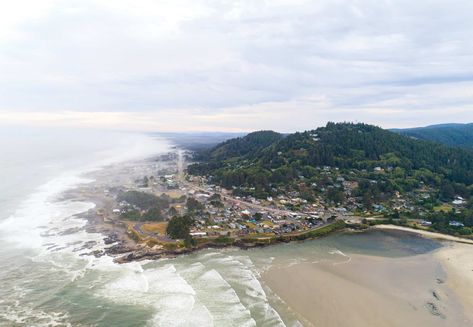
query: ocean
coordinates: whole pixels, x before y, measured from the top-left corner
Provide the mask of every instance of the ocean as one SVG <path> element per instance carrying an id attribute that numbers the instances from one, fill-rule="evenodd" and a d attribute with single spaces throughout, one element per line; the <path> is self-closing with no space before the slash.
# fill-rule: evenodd
<path id="1" fill-rule="evenodd" d="M 431 251 L 439 247 L 438 243 L 413 236 L 378 231 L 360 234 L 338 234 L 319 240 L 288 244 L 246 251 L 237 249 L 207 250 L 173 259 L 115 264 L 112 257 L 104 256 L 98 258 L 90 254 L 91 250 L 104 248 L 103 234 L 86 232 L 83 214 L 95 204 L 63 197 L 64 192 L 86 183 L 94 183 L 93 173 L 128 162 L 140 160 L 170 151 L 172 145 L 169 141 L 143 134 L 93 131 L 89 130 L 60 130 L 12 128 L 0 130 L 0 286 L 0 326 L 301 326 L 294 312 L 265 285 L 260 275 L 268 268 L 329 259 L 338 265 L 348 261 L 350 253 L 363 253 L 382 256 L 409 256 Z"/>

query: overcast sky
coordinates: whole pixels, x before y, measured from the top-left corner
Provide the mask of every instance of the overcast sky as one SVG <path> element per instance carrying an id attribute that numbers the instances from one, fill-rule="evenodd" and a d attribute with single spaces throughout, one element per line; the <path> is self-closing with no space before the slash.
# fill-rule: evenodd
<path id="1" fill-rule="evenodd" d="M 473 0 L 324 0 L 313 1 L 293 0 L 190 1 L 130 0 L 16 0 L 2 2 L 0 6 L 0 125 L 47 125 L 97 127 L 118 129 L 176 131 L 185 130 L 243 130 L 270 129 L 285 131 L 310 129 L 332 121 L 362 121 L 386 127 L 404 127 L 449 122 L 473 122 Z"/>

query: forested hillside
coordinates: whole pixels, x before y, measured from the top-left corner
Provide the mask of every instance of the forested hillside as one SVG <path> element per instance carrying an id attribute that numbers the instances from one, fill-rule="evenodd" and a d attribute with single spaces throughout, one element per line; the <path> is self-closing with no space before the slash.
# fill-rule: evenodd
<path id="1" fill-rule="evenodd" d="M 199 152 L 201 159 L 208 161 L 213 161 L 228 160 L 234 158 L 241 160 L 249 156 L 253 157 L 257 155 L 260 150 L 264 149 L 282 139 L 284 135 L 271 131 L 257 131 L 242 137 L 235 138 L 219 144 L 215 147 L 209 150 L 206 150 Z"/>
<path id="2" fill-rule="evenodd" d="M 291 134 L 285 137 L 273 132 L 257 132 L 241 138 L 231 140 L 219 145 L 202 157 L 203 162 L 190 166 L 188 171 L 192 174 L 207 175 L 216 183 L 228 188 L 235 187 L 246 189 L 260 196 L 278 193 L 275 189 L 296 184 L 315 185 L 323 185 L 326 178 L 323 173 L 324 166 L 337 168 L 338 173 L 342 178 L 360 181 L 367 179 L 375 180 L 381 182 L 368 186 L 379 189 L 373 192 L 387 193 L 408 191 L 416 188 L 423 184 L 447 191 L 445 195 L 450 198 L 455 194 L 470 195 L 466 187 L 473 184 L 473 153 L 465 150 L 453 148 L 432 142 L 417 140 L 370 125 L 345 123 L 330 123 L 325 127 L 300 133 Z"/>
<path id="3" fill-rule="evenodd" d="M 422 140 L 428 140 L 444 144 L 449 146 L 460 147 L 468 149 L 473 149 L 473 124 L 444 124 L 442 125 L 435 125 L 424 127 L 408 129 L 395 129 L 394 132 L 407 136 Z"/>

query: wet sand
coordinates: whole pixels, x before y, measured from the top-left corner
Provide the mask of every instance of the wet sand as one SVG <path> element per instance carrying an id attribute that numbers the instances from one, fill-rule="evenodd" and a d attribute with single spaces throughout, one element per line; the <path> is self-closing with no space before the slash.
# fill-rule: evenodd
<path id="1" fill-rule="evenodd" d="M 374 326 L 378 327 L 417 326 L 452 326 L 459 327 L 473 326 L 472 321 L 464 313 L 469 309 L 464 299 L 454 293 L 461 289 L 461 284 L 451 285 L 443 281 L 454 278 L 450 268 L 446 269 L 448 277 L 437 256 L 445 249 L 432 253 L 402 258 L 389 258 L 361 255 L 351 255 L 349 259 L 340 256 L 339 262 L 329 261 L 314 263 L 304 263 L 286 267 L 272 268 L 265 272 L 262 277 L 266 285 L 290 307 L 304 324 L 308 326 L 339 327 L 359 327 Z"/>
<path id="2" fill-rule="evenodd" d="M 473 322 L 473 245 L 451 243 L 435 253 L 435 257 L 440 261 L 447 274 L 446 284 L 456 293 L 461 300 L 469 319 Z"/>
<path id="3" fill-rule="evenodd" d="M 422 236 L 422 237 L 439 240 L 456 242 L 460 243 L 469 244 L 473 244 L 473 240 L 471 239 L 463 238 L 450 235 L 433 232 L 401 226 L 391 225 L 377 225 L 372 227 L 375 229 L 392 230 L 396 230 L 414 233 Z"/>

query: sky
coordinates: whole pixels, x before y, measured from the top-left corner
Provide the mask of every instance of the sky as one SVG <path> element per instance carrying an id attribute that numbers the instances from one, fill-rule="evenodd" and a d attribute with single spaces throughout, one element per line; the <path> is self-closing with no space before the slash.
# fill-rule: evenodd
<path id="1" fill-rule="evenodd" d="M 0 21 L 0 126 L 62 126 L 151 131 L 244 131 L 271 129 L 283 132 L 311 129 L 332 121 L 366 122 L 384 127 L 409 127 L 450 122 L 473 123 L 473 1 L 469 0 L 269 0 L 265 1 L 251 0 L 153 0 L 1 0 Z"/>

